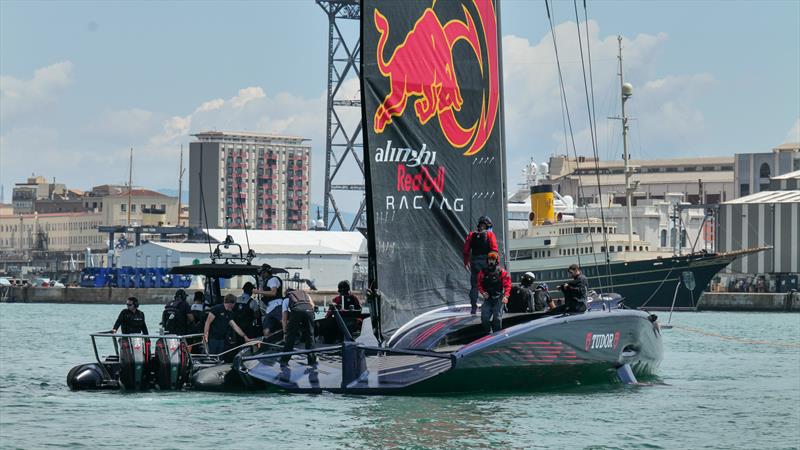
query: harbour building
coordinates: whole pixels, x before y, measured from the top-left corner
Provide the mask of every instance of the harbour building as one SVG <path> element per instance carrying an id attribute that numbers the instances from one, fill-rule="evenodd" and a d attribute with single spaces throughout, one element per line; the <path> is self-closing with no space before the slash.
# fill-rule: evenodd
<path id="1" fill-rule="evenodd" d="M 798 289 L 800 282 L 800 233 L 797 228 L 800 218 L 800 170 L 772 178 L 765 184 L 773 187 L 753 194 L 725 202 L 720 206 L 718 231 L 718 247 L 720 251 L 730 251 L 751 247 L 772 247 L 765 251 L 743 257 L 734 262 L 722 273 L 722 284 L 729 288 L 746 290 L 787 292 L 792 289 Z M 745 284 L 745 286 L 731 287 L 733 281 Z"/>
<path id="2" fill-rule="evenodd" d="M 771 190 L 770 183 L 773 178 L 795 171 L 800 170 L 800 142 L 782 144 L 776 147 L 770 152 L 735 154 L 735 180 L 736 198 L 750 195 L 763 191 Z"/>
<path id="3" fill-rule="evenodd" d="M 665 200 L 669 194 L 677 193 L 682 194 L 685 201 L 691 204 L 716 204 L 735 198 L 734 187 L 734 157 L 701 157 L 692 158 L 641 160 L 630 160 L 629 164 L 633 173 L 631 178 L 635 188 L 632 201 L 635 207 L 642 200 Z M 580 156 L 576 159 L 561 155 L 550 157 L 548 165 L 547 182 L 553 185 L 558 193 L 564 196 L 568 195 L 577 200 L 577 204 L 582 205 L 596 202 L 603 196 L 605 204 L 616 204 L 626 206 L 625 178 L 623 161 L 596 161 L 592 158 Z"/>
<path id="4" fill-rule="evenodd" d="M 189 225 L 194 227 L 226 228 L 226 220 L 228 227 L 271 230 L 305 230 L 309 228 L 309 193 L 310 147 L 307 139 L 301 137 L 249 132 L 208 131 L 193 135 L 197 140 L 190 143 Z"/>
<path id="5" fill-rule="evenodd" d="M 0 272 L 19 273 L 26 270 L 53 273 L 80 269 L 87 265 L 103 265 L 108 257 L 109 246 L 114 247 L 118 243 L 109 241 L 109 234 L 99 231 L 100 227 L 108 226 L 127 227 L 167 227 L 175 225 L 178 219 L 178 198 L 165 195 L 149 189 L 115 185 L 96 186 L 87 192 L 67 188 L 63 185 L 48 183 L 44 177 L 36 176 L 16 185 L 13 194 L 14 204 L 0 206 Z M 158 235 L 146 238 L 158 239 Z"/>

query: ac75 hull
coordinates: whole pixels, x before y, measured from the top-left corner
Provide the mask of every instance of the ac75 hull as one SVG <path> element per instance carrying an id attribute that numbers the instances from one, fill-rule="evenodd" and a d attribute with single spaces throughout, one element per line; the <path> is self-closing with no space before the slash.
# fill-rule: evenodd
<path id="1" fill-rule="evenodd" d="M 662 360 L 661 334 L 657 322 L 644 312 L 631 310 L 592 311 L 578 315 L 539 316 L 474 341 L 452 352 L 428 352 L 456 334 L 476 326 L 474 317 L 462 314 L 454 309 L 433 316 L 404 332 L 406 339 L 399 339 L 396 344 L 406 343 L 410 339 L 416 342 L 415 355 L 407 354 L 408 348 L 387 348 L 385 354 L 369 354 L 375 349 L 356 345 L 350 359 L 338 355 L 322 356 L 317 370 L 307 366 L 305 358 L 292 360 L 284 374 L 273 359 L 253 359 L 243 364 L 240 369 L 244 375 L 260 380 L 275 388 L 295 392 L 319 392 L 324 391 L 363 394 L 403 394 L 535 389 L 553 385 L 608 381 L 614 379 L 618 368 L 628 363 L 636 376 L 652 375 Z M 345 380 L 345 367 L 362 367 L 361 374 Z"/>

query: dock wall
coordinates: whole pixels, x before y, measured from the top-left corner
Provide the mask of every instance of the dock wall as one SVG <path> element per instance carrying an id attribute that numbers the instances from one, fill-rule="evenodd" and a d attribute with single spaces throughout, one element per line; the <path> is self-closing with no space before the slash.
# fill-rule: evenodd
<path id="1" fill-rule="evenodd" d="M 174 297 L 175 289 L 171 288 L 70 288 L 4 287 L 0 287 L 0 301 L 11 303 L 45 303 L 68 304 L 121 304 L 128 296 L 134 296 L 143 304 L 165 304 Z M 727 311 L 800 312 L 800 292 L 790 293 L 730 293 L 706 292 L 700 297 L 696 310 L 701 311 Z M 330 302 L 337 293 L 332 291 L 311 291 L 310 295 L 318 305 L 322 306 Z M 230 293 L 241 295 L 241 289 L 223 290 L 223 295 Z"/>
<path id="2" fill-rule="evenodd" d="M 164 304 L 173 299 L 176 289 L 172 288 L 78 288 L 74 287 L 62 288 L 12 287 L 0 287 L 0 301 L 8 303 L 44 303 L 67 304 L 122 304 L 127 297 L 133 296 L 137 298 L 141 304 Z M 325 305 L 338 295 L 335 291 L 310 291 L 310 295 L 319 306 Z M 241 289 L 222 289 L 223 296 L 229 293 L 236 295 L 241 295 Z M 187 291 L 191 302 L 192 291 Z"/>
<path id="3" fill-rule="evenodd" d="M 718 292 L 706 292 L 701 296 L 696 309 L 699 311 L 751 311 L 756 312 L 760 311 L 767 312 L 800 312 L 800 292 L 790 293 L 751 293 L 729 292 L 722 293 Z"/>

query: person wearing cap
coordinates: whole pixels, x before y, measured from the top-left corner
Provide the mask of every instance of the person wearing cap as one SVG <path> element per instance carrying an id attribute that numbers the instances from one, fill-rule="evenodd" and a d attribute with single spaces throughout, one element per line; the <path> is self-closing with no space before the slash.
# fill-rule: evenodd
<path id="1" fill-rule="evenodd" d="M 242 295 L 237 298 L 234 308 L 234 319 L 239 327 L 246 332 L 249 337 L 255 337 L 259 335 L 261 327 L 259 325 L 260 308 L 258 302 L 253 295 L 255 287 L 252 282 L 246 282 L 242 288 Z"/>
<path id="2" fill-rule="evenodd" d="M 469 295 L 471 306 L 471 314 L 475 315 L 477 311 L 477 300 L 478 296 L 477 277 L 481 270 L 486 267 L 487 255 L 491 252 L 498 252 L 498 247 L 496 237 L 492 230 L 492 220 L 487 216 L 481 216 L 478 220 L 476 230 L 469 233 L 466 238 L 463 249 L 463 259 L 464 265 L 470 272 L 470 279 L 471 287 Z"/>
<path id="3" fill-rule="evenodd" d="M 141 333 L 146 335 L 149 334 L 146 324 L 144 313 L 138 309 L 139 303 L 137 297 L 128 297 L 126 301 L 126 308 L 121 311 L 111 331 L 112 334 L 117 332 L 120 327 L 123 334 L 132 334 Z"/>
<path id="4" fill-rule="evenodd" d="M 551 297 L 549 293 L 549 289 L 547 283 L 540 283 L 535 286 L 533 293 L 535 309 L 537 311 L 548 311 L 554 309 L 556 306 L 554 301 Z"/>
<path id="5" fill-rule="evenodd" d="M 262 264 L 260 272 L 263 280 L 265 280 L 263 283 L 264 290 L 255 290 L 254 292 L 262 295 L 262 302 L 266 303 L 274 299 L 283 299 L 283 291 L 282 280 L 274 274 L 273 268 L 268 264 Z"/>
<path id="6" fill-rule="evenodd" d="M 187 315 L 190 310 L 190 307 L 187 301 L 188 296 L 183 289 L 179 289 L 175 292 L 173 300 L 166 304 L 162 316 L 161 326 L 166 334 L 174 334 L 181 335 L 186 334 L 187 320 Z"/>
<path id="7" fill-rule="evenodd" d="M 499 264 L 499 254 L 496 252 L 490 252 L 487 257 L 486 267 L 479 272 L 477 281 L 479 294 L 484 300 L 481 306 L 481 322 L 486 333 L 498 332 L 502 327 L 502 322 L 503 308 L 507 304 L 511 289 L 511 279 L 509 274 Z"/>
<path id="8" fill-rule="evenodd" d="M 282 280 L 274 274 L 273 268 L 268 264 L 263 264 L 260 270 L 260 274 L 262 278 L 262 290 L 255 289 L 253 292 L 260 295 L 261 301 L 261 325 L 263 336 L 267 337 L 272 334 L 276 333 L 282 329 L 282 306 L 284 298 Z"/>

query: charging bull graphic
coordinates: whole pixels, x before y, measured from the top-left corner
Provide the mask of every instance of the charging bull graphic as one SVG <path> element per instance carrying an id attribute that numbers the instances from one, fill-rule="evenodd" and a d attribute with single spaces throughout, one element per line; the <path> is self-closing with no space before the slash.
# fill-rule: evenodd
<path id="1" fill-rule="evenodd" d="M 384 61 L 384 53 L 389 34 L 389 23 L 386 18 L 377 8 L 374 12 L 374 24 L 380 35 L 377 47 L 377 62 L 380 73 L 390 79 L 391 89 L 376 110 L 374 118 L 374 133 L 382 133 L 393 117 L 403 115 L 410 97 L 415 97 L 414 110 L 421 124 L 425 124 L 436 115 L 442 132 L 450 144 L 459 149 L 469 146 L 463 155 L 469 156 L 478 153 L 487 142 L 494 126 L 499 105 L 499 71 L 497 35 L 497 20 L 493 3 L 487 0 L 472 0 L 478 14 L 486 50 L 485 61 L 476 23 L 467 7 L 462 7 L 465 21 L 451 20 L 443 25 L 433 8 L 426 8 L 402 43 L 397 46 L 388 60 Z M 480 113 L 475 123 L 467 127 L 461 126 L 454 113 L 460 111 L 464 101 L 456 75 L 453 54 L 453 46 L 462 39 L 472 48 L 477 59 L 485 85 L 481 98 L 468 98 L 467 101 L 481 102 Z"/>

